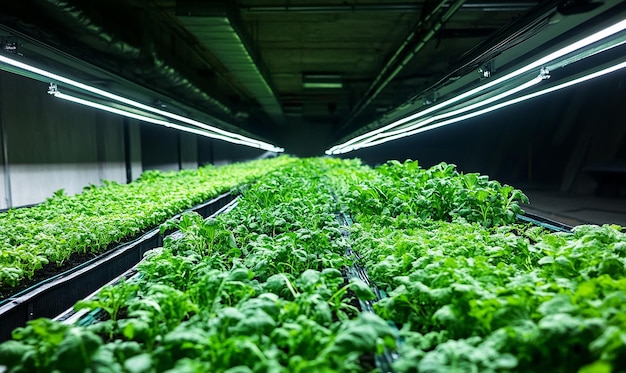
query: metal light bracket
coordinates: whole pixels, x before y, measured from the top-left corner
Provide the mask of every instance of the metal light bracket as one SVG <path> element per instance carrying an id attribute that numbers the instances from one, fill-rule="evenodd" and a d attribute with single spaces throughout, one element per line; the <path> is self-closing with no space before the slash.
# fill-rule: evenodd
<path id="1" fill-rule="evenodd" d="M 0 36 L 0 45 L 2 49 L 3 52 L 18 55 L 22 55 L 19 51 L 19 49 L 20 45 L 18 40 L 15 36 L 9 35 L 5 35 L 7 36 Z"/>
<path id="2" fill-rule="evenodd" d="M 488 62 L 484 64 L 478 69 L 479 79 L 480 80 L 488 79 L 492 77 L 496 70 L 493 61 L 488 61 Z"/>

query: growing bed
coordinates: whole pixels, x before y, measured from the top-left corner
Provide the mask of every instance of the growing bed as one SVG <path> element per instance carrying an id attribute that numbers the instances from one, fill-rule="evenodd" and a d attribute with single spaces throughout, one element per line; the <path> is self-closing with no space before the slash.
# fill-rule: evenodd
<path id="1" fill-rule="evenodd" d="M 97 322 L 68 322 L 37 319 L 14 331 L 13 340 L 0 344 L 0 362 L 10 371 L 45 371 L 73 369 L 79 371 L 217 371 L 232 372 L 377 371 L 420 372 L 538 372 L 604 372 L 624 370 L 626 295 L 626 236 L 616 227 L 584 226 L 558 233 L 518 220 L 523 193 L 476 174 L 458 174 L 453 165 L 441 164 L 429 169 L 420 168 L 416 162 L 392 162 L 374 169 L 362 165 L 358 160 L 298 159 L 245 188 L 235 208 L 210 220 L 188 212 L 161 227 L 180 231 L 164 240 L 163 247 L 148 252 L 137 268 L 137 276 L 104 288 L 95 297 L 79 302 L 75 308 L 102 315 Z"/>

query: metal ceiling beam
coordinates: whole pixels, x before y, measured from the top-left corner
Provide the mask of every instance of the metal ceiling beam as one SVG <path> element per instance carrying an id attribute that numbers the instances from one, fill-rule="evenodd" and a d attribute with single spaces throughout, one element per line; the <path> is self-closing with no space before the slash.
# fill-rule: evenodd
<path id="1" fill-rule="evenodd" d="M 93 15 L 102 8 L 81 9 L 63 0 L 38 0 L 26 5 L 19 3 L 7 5 L 0 17 L 0 36 L 8 35 L 18 41 L 19 55 L 30 63 L 54 72 L 69 74 L 72 79 L 118 94 L 132 100 L 160 108 L 167 106 L 169 111 L 179 115 L 212 123 L 221 129 L 251 137 L 265 136 L 256 116 L 252 120 L 240 119 L 233 109 L 242 105 L 237 102 L 237 96 L 233 96 L 227 81 L 215 73 L 212 65 L 202 65 L 206 68 L 198 73 L 203 80 L 198 80 L 192 68 L 201 61 L 191 60 L 200 49 L 187 43 L 186 39 L 176 38 L 178 48 L 172 49 L 169 44 L 160 44 L 156 41 L 174 40 L 174 30 L 167 24 L 160 28 L 160 39 L 142 44 L 127 36 L 127 32 L 102 23 L 103 19 Z M 162 19 L 146 18 L 145 34 L 151 33 L 147 26 L 153 26 Z M 190 65 L 191 77 L 186 78 L 188 71 L 179 70 L 183 64 Z M 216 89 L 207 90 L 207 85 Z"/>
<path id="2" fill-rule="evenodd" d="M 416 114 L 476 89 L 486 83 L 478 77 L 476 58 L 480 58 L 483 64 L 497 58 L 497 76 L 501 77 L 531 64 L 541 57 L 570 45 L 593 30 L 598 31 L 616 22 L 623 21 L 623 17 L 626 12 L 626 4 L 621 0 L 607 0 L 597 9 L 583 15 L 569 16 L 564 17 L 558 14 L 557 10 L 560 0 L 550 0 L 541 3 L 529 13 L 518 19 L 489 40 L 481 44 L 477 55 L 469 54 L 462 61 L 461 69 L 452 73 L 429 88 L 419 92 L 381 116 L 374 118 L 368 123 L 356 129 L 352 128 L 337 136 L 337 143 L 343 143 L 372 131 L 377 130 Z M 574 59 L 570 57 L 557 61 L 547 63 L 548 71 L 565 67 L 562 71 L 573 68 L 573 62 L 579 59 L 586 68 L 595 64 L 590 60 L 594 57 L 601 61 L 607 57 L 598 55 L 597 49 L 593 48 Z M 456 101 L 455 106 L 438 111 L 429 110 L 429 117 L 484 100 L 488 96 L 474 97 L 464 95 L 462 101 Z M 618 56 L 616 61 L 623 62 L 624 53 L 618 47 L 609 55 Z M 547 84 L 552 87 L 558 85 L 557 75 L 554 75 Z M 506 86 L 500 89 L 484 92 L 492 95 L 506 91 Z M 615 65 L 615 57 L 602 68 Z M 560 76 L 580 77 L 583 75 L 573 76 L 568 73 Z M 412 125 L 404 123 L 405 128 Z"/>
<path id="3" fill-rule="evenodd" d="M 228 97 L 221 93 L 213 92 L 209 95 L 184 74 L 171 64 L 175 56 L 162 49 L 163 45 L 155 43 L 156 47 L 146 46 L 135 38 L 129 38 L 130 31 L 102 23 L 103 19 L 95 16 L 98 10 L 92 2 L 93 7 L 82 8 L 83 3 L 61 0 L 37 0 L 25 5 L 18 2 L 8 5 L 0 17 L 1 27 L 22 41 L 28 41 L 27 56 L 54 60 L 57 55 L 72 56 L 71 60 L 78 70 L 82 64 L 95 66 L 155 91 L 205 111 L 226 120 L 231 120 L 233 113 L 227 102 Z"/>
<path id="4" fill-rule="evenodd" d="M 441 28 L 463 4 L 465 0 L 456 0 L 452 2 L 438 19 L 434 21 L 426 33 L 423 33 L 422 26 L 431 22 L 449 2 L 447 0 L 443 0 L 427 15 L 420 21 L 413 32 L 409 34 L 405 40 L 398 49 L 381 70 L 369 87 L 362 99 L 358 102 L 339 128 L 339 130 L 349 125 L 380 93 L 397 75 L 423 48 L 436 34 Z"/>
<path id="5" fill-rule="evenodd" d="M 350 12 L 415 12 L 423 10 L 423 4 L 417 3 L 383 3 L 379 4 L 332 4 L 306 5 L 262 6 L 240 6 L 241 11 L 247 13 L 282 13 L 286 12 L 295 13 L 327 13 Z M 469 2 L 462 5 L 460 9 L 468 11 L 516 12 L 526 11 L 536 5 L 538 1 L 526 1 L 508 2 L 504 1 L 496 2 Z M 451 5 L 444 5 L 445 8 Z"/>
<path id="6" fill-rule="evenodd" d="M 278 100 L 269 74 L 255 46 L 238 16 L 237 10 L 232 2 L 199 2 L 195 0 L 177 1 L 176 15 L 181 24 L 226 67 L 231 75 L 249 92 L 273 121 L 277 124 L 285 124 L 285 119 L 281 104 Z"/>
<path id="7" fill-rule="evenodd" d="M 499 30 L 496 28 L 447 28 L 440 31 L 438 38 L 446 39 L 449 38 L 482 38 L 487 37 L 493 34 Z"/>
<path id="8" fill-rule="evenodd" d="M 449 69 L 451 70 L 424 91 L 434 91 L 436 87 L 444 84 L 447 82 L 478 68 L 483 63 L 490 60 L 507 49 L 520 43 L 538 33 L 550 24 L 546 15 L 552 13 L 561 0 L 544 0 L 530 12 L 517 19 L 516 21 L 499 30 L 488 39 L 463 54 L 463 56 Z"/>

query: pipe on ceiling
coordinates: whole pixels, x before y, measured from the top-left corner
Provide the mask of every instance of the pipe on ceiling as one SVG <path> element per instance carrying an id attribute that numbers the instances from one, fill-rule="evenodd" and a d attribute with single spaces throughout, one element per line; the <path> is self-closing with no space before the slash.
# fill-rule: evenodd
<path id="1" fill-rule="evenodd" d="M 300 13 L 326 13 L 349 12 L 414 12 L 422 10 L 424 4 L 412 3 L 394 3 L 390 4 L 343 4 L 321 5 L 295 5 L 273 6 L 240 6 L 241 12 L 254 13 L 281 13 L 285 12 Z M 462 5 L 461 9 L 469 11 L 516 12 L 528 10 L 537 4 L 537 1 L 528 1 L 524 2 L 486 2 L 466 3 Z M 449 7 L 449 5 L 444 5 L 444 7 Z"/>
<path id="2" fill-rule="evenodd" d="M 394 54 L 385 65 L 369 87 L 363 97 L 355 106 L 339 129 L 343 128 L 350 124 L 382 91 L 428 42 L 432 39 L 441 28 L 463 4 L 465 0 L 457 0 L 450 4 L 448 8 L 418 41 L 414 45 L 414 39 L 417 39 L 422 33 L 421 27 L 425 24 L 429 23 L 444 7 L 448 0 L 443 0 L 425 17 L 419 22 L 414 31 L 405 40 Z"/>
<path id="3" fill-rule="evenodd" d="M 87 13 L 73 5 L 70 1 L 60 0 L 43 0 L 44 6 L 54 13 L 50 15 L 62 22 L 64 27 L 74 33 L 78 40 L 94 48 L 98 53 L 91 55 L 96 65 L 101 65 L 104 59 L 110 69 L 115 69 L 114 73 L 132 81 L 137 81 L 138 76 L 143 81 L 142 85 L 155 89 L 174 99 L 182 99 L 201 107 L 209 106 L 215 114 L 228 116 L 232 114 L 231 110 L 217 99 L 207 94 L 182 75 L 156 54 L 153 48 L 142 48 L 131 44 L 118 34 L 113 31 L 106 30 L 91 18 Z M 82 58 L 89 53 L 77 46 Z M 55 41 L 64 43 L 63 47 L 67 47 L 67 40 Z M 41 40 L 39 36 L 35 36 L 37 40 Z M 158 82 L 158 86 L 155 86 L 154 82 Z"/>
<path id="4" fill-rule="evenodd" d="M 228 69 L 230 74 L 237 81 L 256 102 L 263 113 L 276 124 L 286 124 L 277 94 L 268 69 L 264 63 L 259 51 L 241 18 L 234 2 L 210 2 L 184 1 L 178 0 L 176 6 L 176 16 L 178 20 L 191 34 L 195 35 L 199 43 L 205 47 Z"/>
<path id="5" fill-rule="evenodd" d="M 526 14 L 496 33 L 490 38 L 479 44 L 465 53 L 461 57 L 453 66 L 450 71 L 422 92 L 435 91 L 437 87 L 442 85 L 456 77 L 469 73 L 469 71 L 477 69 L 480 65 L 491 60 L 496 56 L 511 47 L 518 44 L 540 32 L 545 28 L 549 26 L 550 18 L 554 12 L 554 8 L 559 4 L 561 0 L 546 0 L 534 8 L 531 12 Z M 418 95 L 416 95 L 408 100 L 416 100 Z"/>

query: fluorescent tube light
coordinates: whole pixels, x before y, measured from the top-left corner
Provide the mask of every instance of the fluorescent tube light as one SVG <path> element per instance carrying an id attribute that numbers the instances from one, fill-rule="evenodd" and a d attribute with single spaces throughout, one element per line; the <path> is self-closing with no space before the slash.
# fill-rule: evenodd
<path id="1" fill-rule="evenodd" d="M 553 61 L 590 45 L 608 37 L 616 34 L 626 29 L 626 19 L 606 28 L 545 56 L 537 60 L 532 63 L 492 81 L 463 93 L 448 100 L 416 113 L 395 121 L 389 124 L 361 135 L 355 137 L 341 144 L 335 145 L 325 152 L 328 154 L 336 154 L 335 151 L 353 144 L 393 128 L 420 118 L 472 96 L 535 69 L 540 68 Z M 612 47 L 622 44 L 620 43 L 610 46 Z"/>
<path id="2" fill-rule="evenodd" d="M 408 127 L 402 128 L 394 131 L 379 133 L 363 141 L 359 145 L 371 142 L 377 139 L 396 135 L 401 133 L 408 132 L 416 128 L 425 126 L 431 123 L 477 109 L 478 108 L 498 101 L 535 85 L 546 79 L 544 75 L 540 75 L 535 78 L 510 90 L 509 90 L 485 100 L 448 112 L 428 118 L 416 121 L 416 122 Z"/>
<path id="3" fill-rule="evenodd" d="M 314 89 L 312 88 L 327 89 L 339 89 L 343 87 L 342 83 L 340 82 L 336 83 L 328 82 L 304 82 L 303 84 L 303 88 L 307 88 Z"/>
<path id="4" fill-rule="evenodd" d="M 303 88 L 310 88 L 333 89 L 339 89 L 343 87 L 343 84 L 340 75 L 325 75 L 303 75 L 302 80 L 302 84 Z"/>
<path id="5" fill-rule="evenodd" d="M 496 110 L 521 102 L 546 94 L 575 85 L 616 71 L 621 69 L 626 68 L 626 62 L 623 62 L 604 69 L 564 83 L 535 92 L 513 99 L 476 111 L 467 114 L 462 116 L 449 119 L 435 124 L 431 126 L 425 127 L 421 126 L 410 131 L 400 133 L 377 140 L 364 142 L 348 147 L 340 149 L 335 152 L 329 154 L 343 154 L 358 149 L 378 145 L 393 140 L 417 134 L 423 132 L 441 127 L 478 116 Z"/>
<path id="6" fill-rule="evenodd" d="M 284 150 L 279 148 L 266 146 L 237 139 L 230 138 L 219 134 L 212 133 L 202 130 L 185 126 L 170 122 L 120 109 L 83 99 L 75 96 L 69 95 L 53 89 L 48 92 L 52 95 L 57 98 L 65 100 L 93 108 L 105 111 L 138 120 L 167 127 L 186 132 L 208 137 L 222 140 L 237 144 L 254 147 L 273 152 L 279 152 Z"/>
<path id="7" fill-rule="evenodd" d="M 189 118 L 152 107 L 100 89 L 79 82 L 65 77 L 24 63 L 4 56 L 0 55 L 0 62 L 24 71 L 32 73 L 52 80 L 56 83 L 61 83 L 116 101 L 156 114 L 211 131 L 223 135 L 223 140 L 230 142 L 243 144 L 256 147 L 264 149 L 277 149 L 271 151 L 281 152 L 285 150 L 271 144 L 221 129 Z M 236 139 L 241 140 L 240 142 L 231 141 Z M 180 126 L 186 128 L 188 127 Z"/>

